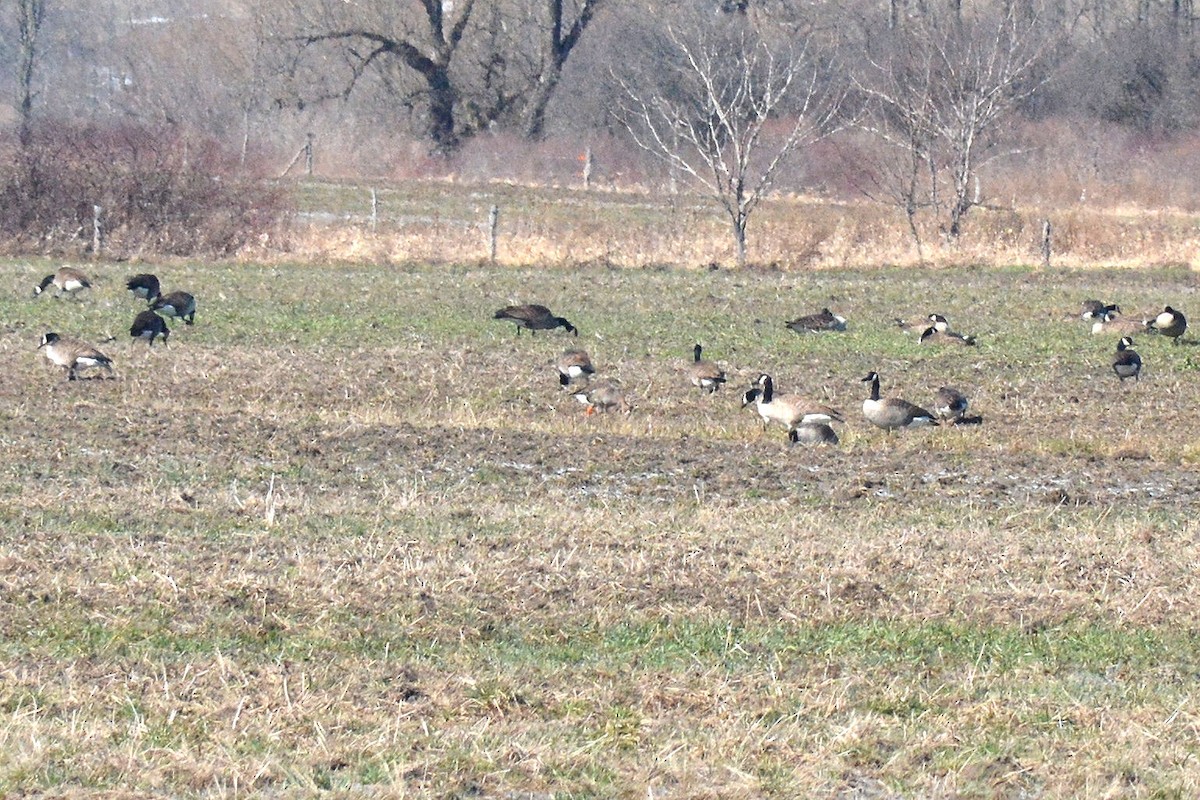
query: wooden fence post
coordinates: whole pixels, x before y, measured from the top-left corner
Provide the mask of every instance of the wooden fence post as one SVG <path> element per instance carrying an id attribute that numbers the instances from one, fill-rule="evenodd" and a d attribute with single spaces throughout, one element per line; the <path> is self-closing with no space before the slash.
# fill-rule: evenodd
<path id="1" fill-rule="evenodd" d="M 585 190 L 590 188 L 590 180 L 593 169 L 593 155 L 590 146 L 586 148 L 583 158 L 583 167 L 582 171 L 583 187 Z"/>
<path id="2" fill-rule="evenodd" d="M 306 143 L 304 149 L 305 154 L 306 172 L 308 177 L 312 177 L 314 164 L 314 134 L 310 131 L 307 135 Z"/>
<path id="3" fill-rule="evenodd" d="M 489 257 L 492 264 L 496 263 L 497 255 L 499 209 L 497 205 L 492 205 L 489 212 L 488 222 L 489 234 Z"/>
<path id="4" fill-rule="evenodd" d="M 1049 220 L 1045 220 L 1043 224 L 1042 239 L 1041 249 L 1042 253 L 1043 268 L 1049 269 L 1052 249 L 1051 240 L 1051 234 L 1052 228 Z"/>
<path id="5" fill-rule="evenodd" d="M 93 203 L 93 225 L 92 252 L 94 258 L 99 258 L 101 253 L 102 233 L 102 225 L 101 221 L 102 207 Z"/>
<path id="6" fill-rule="evenodd" d="M 378 214 L 378 199 L 376 189 L 372 187 L 370 190 L 371 202 L 370 228 L 373 234 L 377 230 Z"/>

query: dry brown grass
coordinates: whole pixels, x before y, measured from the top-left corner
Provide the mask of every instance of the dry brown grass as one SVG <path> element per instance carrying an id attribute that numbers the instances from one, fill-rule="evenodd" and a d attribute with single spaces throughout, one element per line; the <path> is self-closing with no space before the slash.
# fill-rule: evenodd
<path id="1" fill-rule="evenodd" d="M 310 211 L 352 213 L 354 220 L 300 222 L 286 248 L 289 257 L 316 262 L 334 261 L 384 263 L 474 263 L 488 258 L 487 215 L 493 203 L 500 208 L 498 262 L 508 266 L 598 264 L 626 267 L 732 265 L 733 253 L 727 222 L 716 204 L 691 195 L 668 196 L 644 192 L 521 187 L 513 184 L 468 184 L 414 181 L 384 185 L 378 227 L 368 225 L 367 188 L 351 184 L 308 187 L 301 205 Z M 1043 222 L 1052 222 L 1053 265 L 1060 268 L 1141 267 L 1148 265 L 1200 265 L 1200 241 L 1194 212 L 1180 209 L 1150 209 L 1112 203 L 1025 204 L 1018 198 L 972 210 L 962 239 L 952 244 L 942 238 L 933 219 L 922 221 L 923 247 L 919 252 L 899 211 L 877 203 L 804 197 L 776 197 L 764 203 L 749 225 L 750 260 L 758 265 L 787 270 L 924 265 L 928 266 L 1042 264 Z"/>

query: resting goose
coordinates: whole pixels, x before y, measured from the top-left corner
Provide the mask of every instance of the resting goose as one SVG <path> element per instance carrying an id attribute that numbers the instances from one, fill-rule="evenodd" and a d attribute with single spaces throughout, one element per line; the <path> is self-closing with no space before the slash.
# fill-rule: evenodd
<path id="1" fill-rule="evenodd" d="M 726 380 L 725 372 L 718 367 L 714 362 L 702 359 L 702 346 L 697 343 L 693 349 L 693 361 L 689 366 L 688 373 L 691 384 L 710 394 L 717 391 Z"/>
<path id="2" fill-rule="evenodd" d="M 847 319 L 831 312 L 829 308 L 824 308 L 821 312 L 800 317 L 786 323 L 786 327 L 798 333 L 833 331 L 838 332 L 847 330 Z"/>
<path id="3" fill-rule="evenodd" d="M 616 409 L 628 414 L 632 407 L 620 386 L 615 380 L 606 380 L 578 390 L 572 393 L 575 398 L 587 406 L 586 414 L 590 415 L 598 411 L 604 413 Z"/>
<path id="4" fill-rule="evenodd" d="M 969 401 L 962 393 L 955 389 L 943 386 L 939 388 L 935 394 L 934 410 L 940 420 L 956 423 L 963 419 L 969 405 Z"/>

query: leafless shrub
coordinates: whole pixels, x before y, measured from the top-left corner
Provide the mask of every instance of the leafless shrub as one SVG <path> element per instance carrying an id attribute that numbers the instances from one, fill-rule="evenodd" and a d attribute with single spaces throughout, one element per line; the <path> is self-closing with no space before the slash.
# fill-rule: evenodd
<path id="1" fill-rule="evenodd" d="M 81 126 L 53 125 L 35 129 L 26 148 L 11 148 L 0 166 L 0 238 L 12 248 L 50 252 L 86 251 L 93 247 L 93 208 L 99 205 L 105 248 L 110 254 L 144 252 L 169 255 L 232 254 L 270 232 L 287 209 L 283 193 L 237 171 L 237 160 L 206 141 L 193 141 L 175 133 L 134 126 Z"/>

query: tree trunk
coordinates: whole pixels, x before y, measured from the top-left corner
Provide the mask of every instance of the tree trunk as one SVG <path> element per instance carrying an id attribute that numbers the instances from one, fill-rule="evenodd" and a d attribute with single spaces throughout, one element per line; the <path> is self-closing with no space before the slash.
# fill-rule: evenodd
<path id="1" fill-rule="evenodd" d="M 32 139 L 33 75 L 37 53 L 37 42 L 44 14 L 44 0 L 19 0 L 18 10 L 19 44 L 18 71 L 18 107 L 19 125 L 18 138 L 22 147 L 27 147 Z"/>

